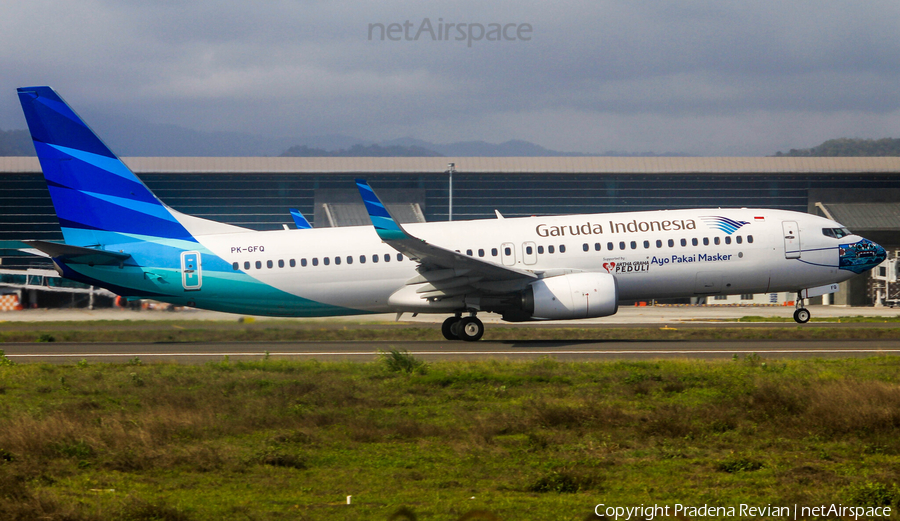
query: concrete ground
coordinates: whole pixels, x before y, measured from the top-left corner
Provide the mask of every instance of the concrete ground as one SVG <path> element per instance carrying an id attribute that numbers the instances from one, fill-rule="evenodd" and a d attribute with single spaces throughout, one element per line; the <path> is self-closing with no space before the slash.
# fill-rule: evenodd
<path id="1" fill-rule="evenodd" d="M 580 323 L 601 324 L 661 324 L 685 322 L 699 322 L 733 320 L 746 316 L 779 317 L 791 318 L 794 307 L 744 306 L 661 306 L 646 307 L 622 306 L 614 316 L 574 321 L 540 322 L 546 324 L 560 324 L 575 325 Z M 104 309 L 93 310 L 81 309 L 35 309 L 29 310 L 0 312 L 0 322 L 29 321 L 129 320 L 212 320 L 233 321 L 241 319 L 240 315 L 190 309 L 179 311 Z M 900 316 L 900 308 L 827 306 L 809 306 L 812 317 L 876 316 L 895 317 Z M 374 322 L 395 321 L 395 314 L 378 314 L 346 317 L 313 318 L 309 319 L 258 317 L 257 320 L 296 320 Z M 400 321 L 407 322 L 439 323 L 449 315 L 421 315 L 414 317 L 405 313 Z M 499 315 L 483 314 L 478 315 L 485 323 L 501 323 Z"/>

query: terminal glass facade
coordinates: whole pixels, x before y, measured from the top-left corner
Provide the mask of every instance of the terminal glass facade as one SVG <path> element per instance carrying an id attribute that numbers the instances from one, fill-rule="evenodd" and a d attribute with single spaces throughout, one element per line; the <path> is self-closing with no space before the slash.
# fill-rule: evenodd
<path id="1" fill-rule="evenodd" d="M 453 220 L 493 218 L 495 209 L 508 217 L 555 214 L 592 213 L 711 207 L 759 207 L 807 212 L 810 190 L 864 189 L 874 191 L 900 188 L 900 175 L 849 174 L 698 175 L 684 174 L 496 174 L 454 173 Z M 283 224 L 294 225 L 288 209 L 297 208 L 312 221 L 316 189 L 355 190 L 354 178 L 365 177 L 376 190 L 416 190 L 425 194 L 422 209 L 428 222 L 448 219 L 448 177 L 442 173 L 398 174 L 373 173 L 341 174 L 176 174 L 144 173 L 139 176 L 169 206 L 188 214 L 258 230 L 281 229 Z M 38 239 L 57 240 L 62 238 L 43 177 L 36 174 L 0 174 L 0 240 Z"/>

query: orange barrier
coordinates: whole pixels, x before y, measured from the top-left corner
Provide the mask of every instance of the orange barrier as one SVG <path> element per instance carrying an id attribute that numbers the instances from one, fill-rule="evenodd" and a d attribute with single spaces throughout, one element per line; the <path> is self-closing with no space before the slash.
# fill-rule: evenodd
<path id="1" fill-rule="evenodd" d="M 19 302 L 18 296 L 14 294 L 8 295 L 0 295 L 0 311 L 9 311 L 22 310 L 22 306 Z"/>

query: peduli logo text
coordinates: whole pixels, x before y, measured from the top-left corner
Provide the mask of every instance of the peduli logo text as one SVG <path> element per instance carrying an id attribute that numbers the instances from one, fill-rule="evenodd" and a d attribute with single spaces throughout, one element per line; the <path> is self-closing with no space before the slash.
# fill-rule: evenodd
<path id="1" fill-rule="evenodd" d="M 603 262 L 602 267 L 609 273 L 630 273 L 645 272 L 649 271 L 650 261 L 637 261 L 633 262 L 627 261 L 621 261 L 619 262 Z"/>

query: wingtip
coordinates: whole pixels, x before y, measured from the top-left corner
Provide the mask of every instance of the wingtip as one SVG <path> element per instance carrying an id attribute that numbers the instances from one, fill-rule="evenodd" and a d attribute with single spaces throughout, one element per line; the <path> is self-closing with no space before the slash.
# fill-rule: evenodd
<path id="1" fill-rule="evenodd" d="M 410 237 L 401 227 L 365 180 L 357 178 L 356 183 L 368 214 L 372 223 L 375 228 L 378 235 L 383 241 L 408 239 Z"/>

